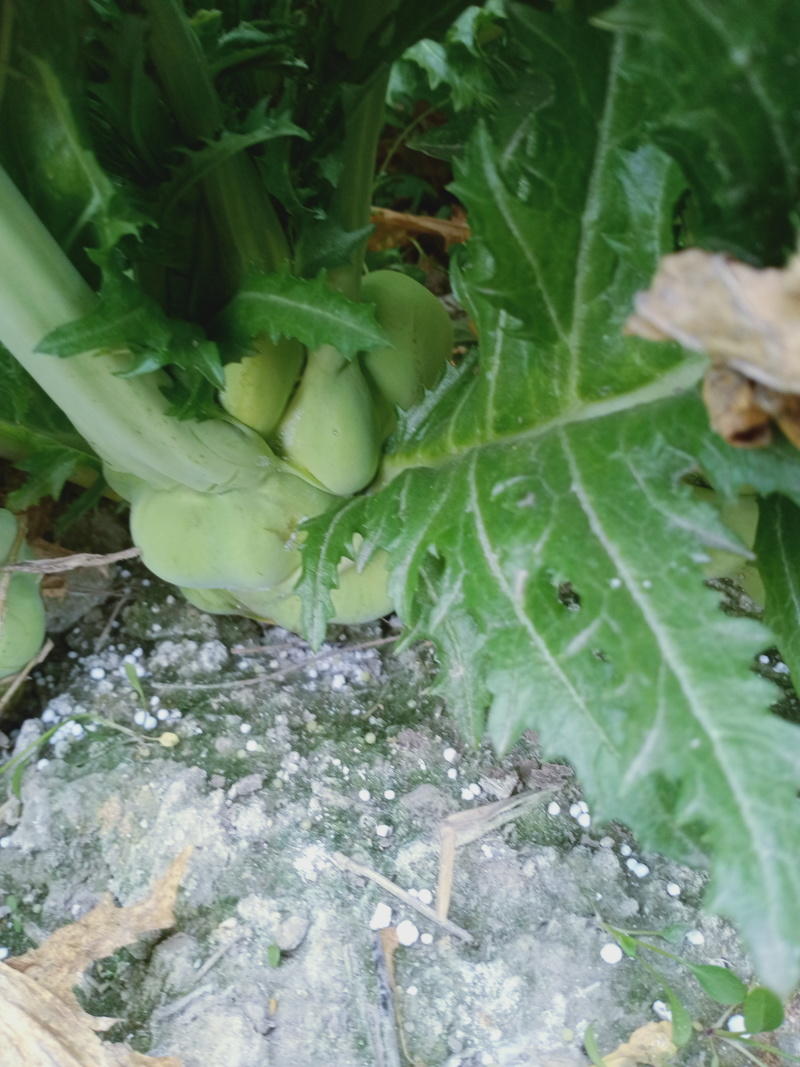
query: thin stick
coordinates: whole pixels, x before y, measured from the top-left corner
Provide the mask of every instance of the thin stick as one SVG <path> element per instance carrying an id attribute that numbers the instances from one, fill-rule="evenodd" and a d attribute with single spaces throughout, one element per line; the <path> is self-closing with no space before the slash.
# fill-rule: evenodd
<path id="1" fill-rule="evenodd" d="M 195 976 L 195 981 L 200 982 L 211 969 L 232 947 L 240 942 L 245 935 L 242 933 L 217 949 L 206 961 L 197 972 Z"/>
<path id="2" fill-rule="evenodd" d="M 361 877 L 367 878 L 417 911 L 430 921 L 455 936 L 468 943 L 474 943 L 474 938 L 465 930 L 450 920 L 439 918 L 433 908 L 429 907 L 387 878 L 379 873 L 353 860 L 339 852 L 334 852 L 330 858 L 340 869 L 349 871 Z"/>
<path id="3" fill-rule="evenodd" d="M 211 690 L 218 690 L 255 685 L 268 681 L 280 679 L 286 675 L 301 670 L 314 663 L 342 652 L 352 652 L 397 642 L 398 637 L 388 637 L 321 652 L 302 661 L 271 672 L 266 672 L 257 676 L 238 680 L 215 683 L 168 683 L 150 682 L 151 687 L 159 689 Z"/>
<path id="4" fill-rule="evenodd" d="M 108 554 L 84 553 L 76 553 L 68 556 L 42 560 L 22 561 L 6 565 L 2 570 L 13 573 L 30 573 L 41 574 L 60 573 L 75 569 L 87 567 L 102 567 L 120 561 L 138 557 L 141 553 L 141 549 L 136 547 Z"/>
<path id="5" fill-rule="evenodd" d="M 6 708 L 15 692 L 20 688 L 27 678 L 32 670 L 47 657 L 54 646 L 53 642 L 48 638 L 43 645 L 36 656 L 27 665 L 11 679 L 9 687 L 0 699 L 0 713 Z"/>
<path id="6" fill-rule="evenodd" d="M 107 622 L 99 636 L 96 639 L 94 645 L 94 652 L 99 653 L 108 641 L 112 627 L 122 609 L 132 598 L 132 592 L 126 592 L 118 601 L 111 613 Z"/>

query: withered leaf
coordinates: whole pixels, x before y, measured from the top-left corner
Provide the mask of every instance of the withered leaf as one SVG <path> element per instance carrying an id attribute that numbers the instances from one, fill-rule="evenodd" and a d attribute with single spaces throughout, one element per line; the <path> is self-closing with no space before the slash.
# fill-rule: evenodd
<path id="1" fill-rule="evenodd" d="M 72 991 L 89 965 L 137 939 L 141 934 L 174 925 L 173 907 L 191 850 L 186 848 L 143 901 L 128 907 L 118 909 L 109 893 L 87 916 L 54 932 L 39 948 L 0 963 L 0 1043 L 9 1067 L 38 1067 L 45 1062 L 59 1067 L 180 1067 L 180 1061 L 173 1057 L 152 1058 L 130 1050 L 124 1045 L 101 1042 L 96 1033 L 114 1024 L 115 1020 L 91 1016 L 84 1012 Z"/>
<path id="2" fill-rule="evenodd" d="M 667 1021 L 647 1023 L 633 1032 L 628 1042 L 622 1044 L 613 1052 L 603 1058 L 606 1067 L 636 1067 L 636 1065 L 651 1065 L 651 1067 L 663 1067 L 677 1054 L 677 1048 L 672 1039 L 672 1023 Z"/>
<path id="3" fill-rule="evenodd" d="M 800 447 L 800 296 L 800 255 L 792 258 L 785 269 L 771 268 L 759 269 L 718 254 L 693 249 L 663 257 L 650 290 L 637 294 L 634 313 L 626 323 L 626 332 L 652 340 L 674 339 L 685 347 L 708 354 L 713 365 L 704 382 L 704 396 L 713 428 L 731 444 L 741 447 L 762 447 L 771 441 L 770 419 L 774 419 L 794 445 Z"/>

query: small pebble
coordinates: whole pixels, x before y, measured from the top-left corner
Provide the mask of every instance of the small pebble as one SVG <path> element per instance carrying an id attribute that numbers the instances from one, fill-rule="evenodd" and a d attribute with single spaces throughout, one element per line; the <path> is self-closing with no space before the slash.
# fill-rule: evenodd
<path id="1" fill-rule="evenodd" d="M 386 928 L 390 926 L 392 921 L 392 908 L 387 904 L 383 902 L 377 904 L 369 923 L 370 930 L 377 930 Z"/>
<path id="2" fill-rule="evenodd" d="M 578 817 L 577 821 L 580 826 L 584 828 L 588 828 L 591 824 L 591 816 L 586 812 L 581 812 Z"/>
<path id="3" fill-rule="evenodd" d="M 643 878 L 649 875 L 650 871 L 649 867 L 645 863 L 637 862 L 633 868 L 633 872 L 637 878 Z"/>
<path id="4" fill-rule="evenodd" d="M 581 806 L 577 803 L 573 803 L 569 809 L 569 813 L 571 817 L 576 818 L 581 814 Z"/>
<path id="5" fill-rule="evenodd" d="M 666 1003 L 661 1000 L 655 1000 L 652 1006 L 654 1013 L 663 1021 L 672 1021 L 672 1012 Z"/>
<path id="6" fill-rule="evenodd" d="M 745 1033 L 745 1022 L 743 1014 L 734 1014 L 727 1020 L 727 1028 L 730 1032 L 741 1033 Z"/>
<path id="7" fill-rule="evenodd" d="M 674 882 L 667 883 L 666 890 L 667 894 L 673 897 L 677 897 L 680 896 L 681 888 L 678 884 Z"/>
<path id="8" fill-rule="evenodd" d="M 473 796 L 477 798 L 481 794 L 482 790 L 479 784 L 475 783 L 470 783 L 469 787 L 468 787 Z"/>
<path id="9" fill-rule="evenodd" d="M 169 717 L 169 713 L 168 709 L 163 708 L 159 708 L 156 714 L 156 718 L 160 721 L 164 721 Z"/>
<path id="10" fill-rule="evenodd" d="M 448 778 L 452 780 L 457 778 L 458 773 L 457 769 L 453 767 L 453 768 L 448 769 L 447 774 Z"/>
<path id="11" fill-rule="evenodd" d="M 433 896 L 430 890 L 426 889 L 421 889 L 418 894 L 418 899 L 423 903 L 427 905 L 431 904 L 433 900 Z"/>
<path id="12" fill-rule="evenodd" d="M 42 758 L 37 761 L 36 766 L 37 770 L 41 770 L 48 766 L 50 761 L 46 758 Z"/>
<path id="13" fill-rule="evenodd" d="M 387 838 L 391 835 L 392 831 L 391 825 L 383 824 L 378 824 L 375 831 L 378 836 L 382 838 Z"/>
<path id="14" fill-rule="evenodd" d="M 557 802 L 553 801 L 548 805 L 547 810 L 548 814 L 553 816 L 561 814 L 561 807 Z"/>
<path id="15" fill-rule="evenodd" d="M 463 800 L 469 801 L 474 799 L 474 795 L 469 787 L 464 787 L 461 791 L 461 796 Z"/>
<path id="16" fill-rule="evenodd" d="M 158 721 L 155 716 L 150 715 L 146 713 L 143 725 L 142 723 L 144 729 L 150 731 L 154 729 L 158 725 Z"/>
<path id="17" fill-rule="evenodd" d="M 433 935 L 427 932 L 422 934 L 421 935 L 420 940 L 422 944 L 429 945 L 433 943 Z"/>
<path id="18" fill-rule="evenodd" d="M 337 673 L 332 677 L 330 684 L 331 688 L 335 690 L 340 690 L 345 686 L 346 680 L 344 674 Z"/>
<path id="19" fill-rule="evenodd" d="M 134 714 L 133 718 L 134 724 L 141 726 L 143 725 L 147 717 L 147 712 L 142 709 L 138 709 Z"/>
<path id="20" fill-rule="evenodd" d="M 386 789 L 384 792 L 384 799 L 391 800 L 395 799 L 396 794 L 394 790 L 390 789 Z"/>
<path id="21" fill-rule="evenodd" d="M 446 761 L 451 763 L 454 762 L 457 757 L 457 751 L 451 747 L 447 747 L 443 752 L 443 757 Z"/>
<path id="22" fill-rule="evenodd" d="M 245 722 L 240 724 L 239 730 L 243 734 L 249 734 L 252 730 L 252 724 Z"/>
<path id="23" fill-rule="evenodd" d="M 248 739 L 245 744 L 246 751 L 251 752 L 259 751 L 260 747 L 257 741 L 253 739 Z"/>
<path id="24" fill-rule="evenodd" d="M 619 589 L 622 585 L 622 580 L 617 577 L 610 579 L 609 584 L 610 588 L 615 589 Z"/>
<path id="25" fill-rule="evenodd" d="M 611 848 L 615 843 L 613 838 L 609 836 L 604 836 L 599 842 L 600 846 L 604 848 Z"/>
<path id="26" fill-rule="evenodd" d="M 417 995 L 418 991 L 418 987 L 414 985 L 410 985 L 406 990 L 407 994 L 413 996 Z"/>
<path id="27" fill-rule="evenodd" d="M 0 848 L 6 848 L 10 847 L 11 843 L 12 843 L 10 834 L 5 836 L 0 837 Z"/>
<path id="28" fill-rule="evenodd" d="M 90 677 L 94 680 L 102 680 L 105 676 L 105 670 L 100 667 L 95 667 L 90 670 Z"/>
<path id="29" fill-rule="evenodd" d="M 0 947 L 0 960 L 4 959 L 8 957 L 10 951 L 8 947 Z"/>
<path id="30" fill-rule="evenodd" d="M 403 920 L 396 926 L 396 932 L 399 943 L 404 946 L 411 946 L 419 939 L 419 931 L 415 924 L 409 920 Z"/>
<path id="31" fill-rule="evenodd" d="M 166 732 L 159 736 L 159 741 L 162 746 L 166 748 L 175 748 L 179 743 L 179 739 L 178 735 L 172 732 Z"/>
<path id="32" fill-rule="evenodd" d="M 366 802 L 371 799 L 371 795 L 368 789 L 361 789 L 358 794 L 359 800 Z"/>
<path id="33" fill-rule="evenodd" d="M 600 955 L 604 962 L 611 964 L 616 964 L 620 962 L 623 956 L 622 950 L 618 944 L 614 943 L 608 943 L 600 950 Z"/>
<path id="34" fill-rule="evenodd" d="M 620 855 L 626 857 L 631 855 L 632 851 L 631 847 L 627 843 L 623 843 L 620 847 Z"/>
<path id="35" fill-rule="evenodd" d="M 705 941 L 704 935 L 698 930 L 694 929 L 686 932 L 686 940 L 691 944 L 697 946 L 703 945 Z"/>

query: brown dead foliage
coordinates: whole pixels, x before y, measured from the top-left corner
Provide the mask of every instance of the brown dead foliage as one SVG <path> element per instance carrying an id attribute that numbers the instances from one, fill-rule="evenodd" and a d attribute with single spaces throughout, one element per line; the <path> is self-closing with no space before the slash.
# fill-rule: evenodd
<path id="1" fill-rule="evenodd" d="M 693 249 L 664 257 L 650 289 L 637 295 L 634 314 L 628 320 L 625 332 L 654 340 L 670 339 L 709 356 L 712 365 L 706 376 L 703 393 L 713 429 L 736 447 L 763 447 L 771 442 L 773 421 L 796 447 L 800 447 L 800 255 L 791 259 L 785 269 L 771 268 L 758 269 L 719 254 Z"/>
<path id="2" fill-rule="evenodd" d="M 92 962 L 106 957 L 145 933 L 174 926 L 173 907 L 191 850 L 185 849 L 144 900 L 130 907 L 118 908 L 108 893 L 87 916 L 54 932 L 39 948 L 0 963 L 0 1038 L 4 1067 L 109 1067 L 182 1067 L 176 1057 L 150 1057 L 134 1051 L 125 1045 L 101 1041 L 96 1032 L 109 1029 L 118 1020 L 88 1015 L 81 1007 L 72 989 Z"/>

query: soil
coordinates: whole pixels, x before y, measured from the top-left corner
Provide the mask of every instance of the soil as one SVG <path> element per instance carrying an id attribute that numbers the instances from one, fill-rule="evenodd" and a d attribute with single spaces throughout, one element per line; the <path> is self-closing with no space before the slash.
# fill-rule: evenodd
<path id="1" fill-rule="evenodd" d="M 669 951 L 695 963 L 718 963 L 749 979 L 750 968 L 730 925 L 699 910 L 705 877 L 658 855 L 644 854 L 624 826 L 596 826 L 568 767 L 539 762 L 535 736 L 526 735 L 506 758 L 465 746 L 436 690 L 434 650 L 424 645 L 394 653 L 395 621 L 334 630 L 317 656 L 295 635 L 247 620 L 206 615 L 185 603 L 175 591 L 134 566 L 108 575 L 70 614 L 54 651 L 29 682 L 14 723 L 3 726 L 18 753 L 64 719 L 84 712 L 95 719 L 66 725 L 36 748 L 18 785 L 0 811 L 0 947 L 16 956 L 91 909 L 106 889 L 124 906 L 141 899 L 187 843 L 194 848 L 178 900 L 176 928 L 149 936 L 96 965 L 78 991 L 88 1012 L 122 1020 L 107 1036 L 145 1053 L 181 1056 L 185 1067 L 371 1067 L 377 1065 L 582 1067 L 589 1062 L 583 1040 L 591 1023 L 603 1054 L 667 1012 L 665 986 L 640 960 L 618 955 L 603 922 L 624 928 L 670 930 Z M 520 797 L 514 819 L 479 822 L 456 856 L 447 930 L 430 917 L 440 866 L 440 826 L 449 815 Z M 723 1010 L 708 1000 L 685 968 L 655 955 L 648 959 L 704 1027 L 718 1022 Z M 699 1033 L 677 1057 L 684 1064 L 711 1063 L 711 1044 Z M 774 1039 L 785 1052 L 800 1054 L 800 1026 L 794 1014 Z M 362 874 L 364 867 L 406 893 L 404 899 Z M 719 1062 L 743 1062 L 722 1043 Z M 395 927 L 399 947 L 375 926 Z M 106 532 L 103 549 L 121 547 Z"/>

